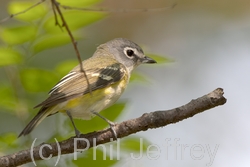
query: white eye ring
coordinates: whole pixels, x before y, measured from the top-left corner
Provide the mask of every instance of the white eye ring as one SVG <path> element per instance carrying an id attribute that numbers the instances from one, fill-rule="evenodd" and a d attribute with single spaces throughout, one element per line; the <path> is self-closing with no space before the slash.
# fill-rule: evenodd
<path id="1" fill-rule="evenodd" d="M 124 53 L 127 57 L 131 59 L 135 56 L 137 52 L 136 49 L 129 47 L 125 47 L 124 49 Z"/>

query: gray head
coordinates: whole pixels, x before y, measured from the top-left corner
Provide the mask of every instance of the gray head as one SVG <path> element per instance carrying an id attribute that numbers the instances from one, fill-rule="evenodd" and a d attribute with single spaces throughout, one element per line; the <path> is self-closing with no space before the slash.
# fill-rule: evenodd
<path id="1" fill-rule="evenodd" d="M 140 46 L 133 42 L 127 39 L 121 38 L 117 38 L 103 44 L 98 47 L 97 51 L 100 50 L 104 51 L 110 56 L 111 56 L 126 67 L 129 71 L 131 71 L 136 67 L 142 63 L 156 63 L 156 61 L 144 55 L 144 53 Z"/>

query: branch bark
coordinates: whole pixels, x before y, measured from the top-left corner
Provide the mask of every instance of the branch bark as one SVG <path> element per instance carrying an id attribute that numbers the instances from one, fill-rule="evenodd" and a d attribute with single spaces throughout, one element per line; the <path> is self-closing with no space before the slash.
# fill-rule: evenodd
<path id="1" fill-rule="evenodd" d="M 122 122 L 115 125 L 114 128 L 117 133 L 118 138 L 122 138 L 131 134 L 141 131 L 145 131 L 149 129 L 161 127 L 165 126 L 169 124 L 178 122 L 185 119 L 193 116 L 204 111 L 226 103 L 226 99 L 223 95 L 224 93 L 222 88 L 217 88 L 217 89 L 208 94 L 191 101 L 185 105 L 179 107 L 174 109 L 161 111 L 157 111 L 149 113 L 145 113 L 140 117 Z M 63 154 L 68 154 L 73 153 L 76 147 L 74 144 L 77 144 L 77 149 L 81 149 L 90 148 L 97 145 L 110 142 L 112 141 L 113 135 L 112 131 L 110 129 L 107 129 L 96 132 L 94 132 L 87 134 L 82 134 L 78 139 L 74 137 L 65 140 L 58 143 L 51 143 L 47 145 L 49 145 L 51 149 L 48 149 L 49 147 L 42 149 L 43 157 L 56 156 Z M 32 161 L 32 159 L 37 160 L 41 160 L 42 158 L 39 151 L 45 143 L 39 145 L 34 147 L 33 151 L 29 149 L 20 151 L 6 156 L 0 157 L 0 167 L 12 167 L 24 164 Z M 33 156 L 30 154 L 33 153 Z"/>

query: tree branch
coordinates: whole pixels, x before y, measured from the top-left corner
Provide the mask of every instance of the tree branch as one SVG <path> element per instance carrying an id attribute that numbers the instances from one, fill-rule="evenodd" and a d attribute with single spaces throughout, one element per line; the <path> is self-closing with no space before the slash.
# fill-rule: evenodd
<path id="1" fill-rule="evenodd" d="M 60 6 L 64 9 L 77 10 L 88 11 L 101 12 L 105 12 L 120 13 L 137 12 L 146 12 L 163 11 L 168 9 L 172 9 L 178 4 L 176 3 L 172 4 L 174 5 L 158 8 L 133 8 L 127 9 L 123 8 L 117 9 L 98 8 L 90 8 L 74 7 L 60 4 Z"/>
<path id="2" fill-rule="evenodd" d="M 165 126 L 169 124 L 178 122 L 185 119 L 193 116 L 204 111 L 226 103 L 226 98 L 222 96 L 224 93 L 222 88 L 218 88 L 210 93 L 201 97 L 191 101 L 185 105 L 174 109 L 162 111 L 157 111 L 149 113 L 145 113 L 140 117 L 122 122 L 115 125 L 114 128 L 116 130 L 118 138 L 121 138 L 140 131 L 145 131 L 149 129 L 161 127 Z M 53 156 L 57 156 L 61 154 L 66 154 L 73 153 L 75 149 L 74 144 L 77 144 L 77 149 L 81 149 L 90 148 L 94 146 L 112 141 L 113 134 L 110 129 L 107 129 L 96 132 L 94 132 L 87 134 L 82 134 L 79 139 L 72 137 L 66 140 L 62 141 L 58 143 L 53 143 L 47 144 L 51 147 L 46 149 L 42 149 L 42 153 L 44 157 Z M 17 166 L 28 162 L 32 162 L 32 158 L 35 160 L 40 160 L 42 159 L 39 153 L 39 151 L 45 143 L 43 143 L 34 147 L 32 152 L 30 149 L 19 151 L 19 152 L 4 156 L 0 158 L 0 166 L 9 167 Z M 33 152 L 33 158 L 31 155 Z M 76 142 L 74 141 L 79 140 Z"/>

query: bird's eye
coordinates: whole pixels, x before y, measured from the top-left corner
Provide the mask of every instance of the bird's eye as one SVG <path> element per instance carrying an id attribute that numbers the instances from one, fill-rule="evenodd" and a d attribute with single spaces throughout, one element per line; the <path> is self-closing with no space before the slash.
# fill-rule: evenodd
<path id="1" fill-rule="evenodd" d="M 126 52 L 129 57 L 133 56 L 134 55 L 134 51 L 130 49 L 129 48 Z"/>

